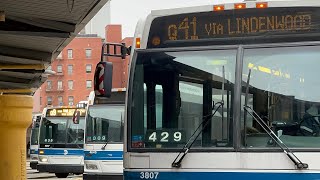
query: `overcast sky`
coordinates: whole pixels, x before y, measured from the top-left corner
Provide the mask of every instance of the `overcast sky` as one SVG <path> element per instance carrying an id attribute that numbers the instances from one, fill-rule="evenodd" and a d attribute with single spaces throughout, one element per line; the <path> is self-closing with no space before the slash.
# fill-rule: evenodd
<path id="1" fill-rule="evenodd" d="M 234 0 L 111 0 L 111 24 L 122 24 L 123 37 L 133 37 L 136 24 L 139 19 L 148 15 L 151 10 L 158 9 L 162 9 L 182 7 L 186 7 L 204 5 L 211 5 L 217 3 L 236 2 Z M 238 0 L 237 3 L 242 0 Z"/>

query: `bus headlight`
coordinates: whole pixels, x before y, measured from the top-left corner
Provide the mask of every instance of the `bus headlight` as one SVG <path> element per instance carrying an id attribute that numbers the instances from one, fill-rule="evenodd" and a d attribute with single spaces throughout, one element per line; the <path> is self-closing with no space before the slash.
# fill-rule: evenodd
<path id="1" fill-rule="evenodd" d="M 48 162 L 48 159 L 45 157 L 39 157 L 40 162 Z"/>
<path id="2" fill-rule="evenodd" d="M 96 164 L 84 164 L 86 165 L 86 169 L 91 170 L 97 170 L 98 168 Z"/>

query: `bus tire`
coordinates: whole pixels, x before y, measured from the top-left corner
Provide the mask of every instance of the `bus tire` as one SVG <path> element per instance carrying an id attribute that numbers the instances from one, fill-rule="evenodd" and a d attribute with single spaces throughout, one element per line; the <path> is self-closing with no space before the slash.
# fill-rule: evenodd
<path id="1" fill-rule="evenodd" d="M 68 173 L 55 173 L 55 176 L 58 178 L 65 178 L 70 174 Z"/>

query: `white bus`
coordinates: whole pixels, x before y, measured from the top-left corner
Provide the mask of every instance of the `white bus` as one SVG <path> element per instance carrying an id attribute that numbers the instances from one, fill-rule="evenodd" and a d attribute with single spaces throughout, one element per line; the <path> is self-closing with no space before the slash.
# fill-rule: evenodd
<path id="1" fill-rule="evenodd" d="M 123 136 L 124 118 L 125 96 L 125 88 L 118 89 L 112 89 L 111 98 L 103 98 L 95 96 L 93 91 L 89 97 L 89 104 L 85 120 L 86 124 L 84 152 L 85 153 L 84 160 L 85 165 L 83 179 L 86 180 L 95 180 L 102 179 L 123 180 Z"/>
<path id="2" fill-rule="evenodd" d="M 39 144 L 38 141 L 39 131 L 40 121 L 42 116 L 41 114 L 37 114 L 33 116 L 32 126 L 30 136 L 30 166 L 32 169 L 36 169 L 37 168 L 38 160 L 38 148 Z"/>
<path id="3" fill-rule="evenodd" d="M 134 45 L 131 50 L 130 74 L 127 88 L 124 149 L 124 180 L 157 179 L 161 180 L 182 179 L 188 180 L 201 179 L 289 179 L 293 180 L 304 179 L 320 179 L 320 122 L 320 92 L 320 70 L 320 0 L 298 1 L 286 1 L 247 1 L 238 3 L 209 5 L 205 6 L 152 11 L 145 20 L 138 23 L 135 34 Z"/>
<path id="4" fill-rule="evenodd" d="M 82 174 L 84 169 L 84 155 L 83 151 L 85 122 L 84 121 L 86 110 L 80 108 L 70 107 L 50 107 L 43 109 L 43 116 L 41 120 L 40 126 L 39 143 L 39 152 L 38 150 L 39 159 L 37 169 L 40 172 L 45 172 L 54 173 L 59 178 L 66 178 L 70 173 L 77 174 Z M 74 119 L 76 111 L 79 115 L 79 119 Z"/>

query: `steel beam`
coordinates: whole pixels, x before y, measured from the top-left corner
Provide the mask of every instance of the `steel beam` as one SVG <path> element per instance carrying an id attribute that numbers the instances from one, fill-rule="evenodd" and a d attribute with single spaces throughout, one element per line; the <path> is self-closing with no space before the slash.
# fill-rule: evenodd
<path id="1" fill-rule="evenodd" d="M 60 22 L 56 21 L 43 19 L 39 18 L 25 17 L 19 17 L 11 16 L 6 18 L 9 19 L 19 22 L 35 26 L 43 28 L 45 28 L 59 31 L 66 32 L 74 32 L 75 30 L 75 25 L 73 24 L 68 23 L 64 22 Z"/>
<path id="2" fill-rule="evenodd" d="M 68 38 L 70 37 L 70 33 L 58 32 L 37 32 L 31 31 L 33 32 L 29 31 L 6 31 L 0 30 L 0 34 L 16 35 L 25 36 L 31 36 L 48 37 L 64 38 Z"/>
<path id="3" fill-rule="evenodd" d="M 52 62 L 45 62 L 42 60 L 31 59 L 25 58 L 14 57 L 10 56 L 0 55 L 0 63 L 11 64 L 43 64 L 47 65 Z"/>
<path id="4" fill-rule="evenodd" d="M 42 64 L 34 64 L 22 65 L 12 64 L 10 65 L 0 64 L 0 70 L 19 70 L 23 69 L 23 70 L 27 69 L 36 70 L 44 70 L 45 68 L 46 67 Z"/>
<path id="5" fill-rule="evenodd" d="M 0 44 L 0 55 L 7 56 L 15 57 L 19 58 L 23 58 L 27 59 L 43 61 L 51 63 L 52 53 L 40 51 L 33 50 L 20 48 L 13 47 L 7 46 L 1 46 Z"/>
<path id="6" fill-rule="evenodd" d="M 0 81 L 0 88 L 3 89 L 17 89 L 15 88 L 20 89 L 20 88 L 22 89 L 26 89 L 31 88 L 31 85 L 29 84 L 23 83 L 19 83 L 4 81 Z"/>

